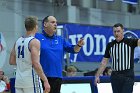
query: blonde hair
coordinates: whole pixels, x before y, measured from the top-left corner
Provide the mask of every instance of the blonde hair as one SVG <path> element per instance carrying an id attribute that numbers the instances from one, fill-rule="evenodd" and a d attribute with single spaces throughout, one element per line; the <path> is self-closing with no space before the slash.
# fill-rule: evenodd
<path id="1" fill-rule="evenodd" d="M 34 16 L 29 16 L 25 18 L 25 27 L 27 31 L 32 31 L 36 26 L 37 24 L 38 26 L 38 18 Z"/>

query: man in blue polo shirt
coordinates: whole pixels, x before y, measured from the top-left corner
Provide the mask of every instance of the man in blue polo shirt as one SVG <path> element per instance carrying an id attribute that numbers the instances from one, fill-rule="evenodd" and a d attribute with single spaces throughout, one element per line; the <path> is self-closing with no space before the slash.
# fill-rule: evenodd
<path id="1" fill-rule="evenodd" d="M 66 41 L 61 36 L 57 36 L 56 34 L 57 22 L 56 18 L 53 16 L 48 16 L 43 19 L 43 29 L 42 33 L 40 33 L 36 34 L 36 38 L 40 40 L 41 44 L 40 59 L 41 64 L 44 72 L 48 79 L 49 83 L 51 87 L 51 89 L 50 93 L 60 93 L 61 84 L 62 80 L 62 64 L 63 60 L 64 52 L 74 53 L 78 53 L 83 45 L 84 45 L 84 40 L 82 39 L 79 40 L 77 44 L 78 45 L 73 45 Z"/>

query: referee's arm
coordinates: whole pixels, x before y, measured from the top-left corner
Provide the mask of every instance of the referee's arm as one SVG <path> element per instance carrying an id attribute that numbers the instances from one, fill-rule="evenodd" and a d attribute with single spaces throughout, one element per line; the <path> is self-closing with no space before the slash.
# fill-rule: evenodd
<path id="1" fill-rule="evenodd" d="M 105 69 L 107 64 L 109 60 L 109 58 L 103 58 L 100 66 L 95 76 L 95 85 L 97 85 L 97 83 L 100 83 L 100 79 L 99 78 L 100 74 L 102 74 Z"/>

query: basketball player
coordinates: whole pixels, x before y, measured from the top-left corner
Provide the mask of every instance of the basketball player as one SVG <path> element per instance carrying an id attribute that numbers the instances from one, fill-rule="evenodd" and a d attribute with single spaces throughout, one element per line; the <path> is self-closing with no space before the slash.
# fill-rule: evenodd
<path id="1" fill-rule="evenodd" d="M 43 71 L 39 61 L 40 57 L 39 58 L 40 52 L 40 43 L 36 38 L 35 40 L 34 36 L 38 29 L 38 25 L 37 18 L 32 16 L 28 17 L 25 20 L 26 35 L 19 38 L 16 42 L 11 52 L 10 57 L 9 63 L 12 65 L 17 65 L 16 74 L 16 78 L 15 83 L 16 93 L 43 93 L 42 85 L 40 79 L 41 78 L 43 80 L 45 88 L 45 92 L 49 92 L 50 90 L 50 86 L 46 77 Z"/>

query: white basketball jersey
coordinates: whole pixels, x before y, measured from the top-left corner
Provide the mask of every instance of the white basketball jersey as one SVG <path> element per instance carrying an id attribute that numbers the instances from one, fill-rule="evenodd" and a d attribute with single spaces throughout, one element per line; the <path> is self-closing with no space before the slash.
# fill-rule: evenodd
<path id="1" fill-rule="evenodd" d="M 31 58 L 30 47 L 29 49 L 30 41 L 35 38 L 32 36 L 29 37 L 25 37 L 27 38 L 21 37 L 17 40 L 17 41 L 15 45 L 16 57 L 16 65 L 17 63 L 16 76 L 15 87 L 22 88 L 36 87 L 40 88 L 41 87 L 42 89 L 42 86 L 39 76 L 38 76 L 33 68 Z M 40 92 L 35 92 L 38 93 L 42 93 Z"/>

